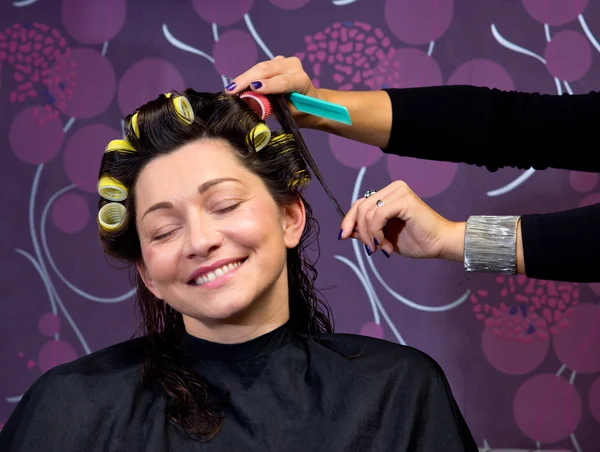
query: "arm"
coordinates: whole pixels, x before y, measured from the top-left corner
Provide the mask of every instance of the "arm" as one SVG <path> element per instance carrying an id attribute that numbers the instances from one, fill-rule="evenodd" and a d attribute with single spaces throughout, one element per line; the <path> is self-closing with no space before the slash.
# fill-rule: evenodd
<path id="1" fill-rule="evenodd" d="M 354 124 L 350 126 L 322 119 L 299 118 L 299 124 L 304 127 L 314 128 L 380 147 L 387 153 L 431 160 L 459 162 L 484 166 L 493 171 L 506 166 L 542 169 L 553 168 L 600 172 L 600 160 L 589 156 L 589 141 L 595 142 L 597 113 L 600 108 L 600 93 L 593 92 L 582 95 L 545 95 L 534 93 L 509 92 L 473 86 L 441 86 L 364 92 L 352 92 L 318 89 L 318 97 L 347 107 Z"/>
<path id="2" fill-rule="evenodd" d="M 517 230 L 517 243 L 516 252 L 517 272 L 532 278 L 551 280 L 577 282 L 600 282 L 600 265 L 598 265 L 600 253 L 600 203 L 590 206 L 555 213 L 522 215 Z M 448 260 L 463 262 L 465 246 L 465 222 L 452 224 L 445 236 L 445 245 L 441 257 Z"/>
<path id="3" fill-rule="evenodd" d="M 579 95 L 544 95 L 535 93 L 509 92 L 474 86 L 441 86 L 373 91 L 339 91 L 315 88 L 298 58 L 277 56 L 273 59 L 259 63 L 234 79 L 226 88 L 227 93 L 234 95 L 249 87 L 258 93 L 273 94 L 296 92 L 346 106 L 354 123 L 350 126 L 301 113 L 291 108 L 299 127 L 317 129 L 382 148 L 387 153 L 424 159 L 467 163 L 487 167 L 490 171 L 505 166 L 542 169 L 553 168 L 600 172 L 600 160 L 588 157 L 586 143 L 596 138 L 597 113 L 600 108 L 600 93 L 593 92 Z"/>

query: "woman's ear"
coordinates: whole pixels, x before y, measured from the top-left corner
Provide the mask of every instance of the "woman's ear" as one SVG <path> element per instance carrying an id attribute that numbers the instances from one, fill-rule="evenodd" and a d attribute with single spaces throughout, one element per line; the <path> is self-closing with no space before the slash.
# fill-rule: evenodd
<path id="1" fill-rule="evenodd" d="M 139 260 L 136 264 L 137 269 L 143 282 L 150 292 L 154 295 L 159 299 L 163 299 L 161 295 L 159 290 L 154 286 L 153 281 L 149 274 L 148 270 L 143 261 L 144 260 Z"/>
<path id="2" fill-rule="evenodd" d="M 285 246 L 289 249 L 295 248 L 299 243 L 301 237 L 304 231 L 306 220 L 306 213 L 304 204 L 301 198 L 297 197 L 294 202 L 282 207 L 282 224 L 284 235 L 284 240 Z"/>

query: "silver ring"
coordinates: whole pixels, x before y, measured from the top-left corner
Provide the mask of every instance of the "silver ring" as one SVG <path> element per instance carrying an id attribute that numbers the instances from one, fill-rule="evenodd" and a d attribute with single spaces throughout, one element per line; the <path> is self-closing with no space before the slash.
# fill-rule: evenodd
<path id="1" fill-rule="evenodd" d="M 372 195 L 376 193 L 376 191 L 372 190 L 368 190 L 363 194 L 364 198 L 368 198 Z"/>
<path id="2" fill-rule="evenodd" d="M 380 200 L 377 200 L 376 203 L 377 207 L 381 207 L 384 206 L 384 202 Z"/>

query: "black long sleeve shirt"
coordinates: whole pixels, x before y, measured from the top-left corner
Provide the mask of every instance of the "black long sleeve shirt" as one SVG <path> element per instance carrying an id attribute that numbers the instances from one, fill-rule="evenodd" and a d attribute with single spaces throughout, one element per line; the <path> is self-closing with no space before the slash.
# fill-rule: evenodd
<path id="1" fill-rule="evenodd" d="M 386 90 L 392 102 L 393 121 L 389 144 L 382 150 L 387 153 L 431 160 L 457 162 L 483 166 L 492 171 L 505 167 L 544 169 L 553 168 L 592 172 L 600 172 L 600 161 L 594 148 L 597 144 L 597 126 L 600 109 L 600 93 L 596 92 L 580 95 L 549 95 L 534 93 L 510 92 L 474 86 L 440 86 L 432 87 Z M 526 275 L 533 278 L 578 282 L 600 282 L 600 203 L 591 206 L 553 213 L 522 215 L 521 225 Z"/>

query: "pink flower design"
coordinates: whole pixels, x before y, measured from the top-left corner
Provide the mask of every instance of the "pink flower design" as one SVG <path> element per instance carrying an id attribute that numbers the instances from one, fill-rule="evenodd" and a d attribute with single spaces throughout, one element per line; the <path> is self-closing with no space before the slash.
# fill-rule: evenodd
<path id="1" fill-rule="evenodd" d="M 516 276 L 500 276 L 496 278 L 498 292 L 491 294 L 485 290 L 480 289 L 473 292 L 470 297 L 473 311 L 477 319 L 483 321 L 487 327 L 492 329 L 495 334 L 508 340 L 529 343 L 535 340 L 546 340 L 561 329 L 569 325 L 568 317 L 572 315 L 573 309 L 579 302 L 579 289 L 577 283 L 569 283 L 532 279 L 522 275 Z"/>
<path id="2" fill-rule="evenodd" d="M 332 78 L 338 90 L 351 90 L 360 85 L 371 75 L 373 70 L 386 55 L 386 49 L 390 49 L 391 41 L 380 28 L 374 28 L 369 24 L 357 21 L 341 23 L 337 22 L 313 35 L 305 37 L 306 50 L 295 55 L 302 60 L 308 60 L 309 65 L 306 70 L 313 73 L 313 83 L 318 87 L 322 78 L 326 74 L 325 66 L 328 65 L 333 71 Z"/>
<path id="3" fill-rule="evenodd" d="M 45 106 L 35 108 L 34 117 L 42 124 L 48 120 L 54 119 L 59 116 L 59 111 L 71 97 L 75 82 L 75 64 L 70 55 L 70 50 L 65 39 L 57 29 L 52 29 L 46 25 L 38 23 L 30 24 L 15 24 L 0 33 L 0 69 L 5 62 L 13 67 L 12 79 L 16 82 L 16 86 L 9 91 L 9 103 L 21 103 L 30 98 L 43 97 Z"/>

